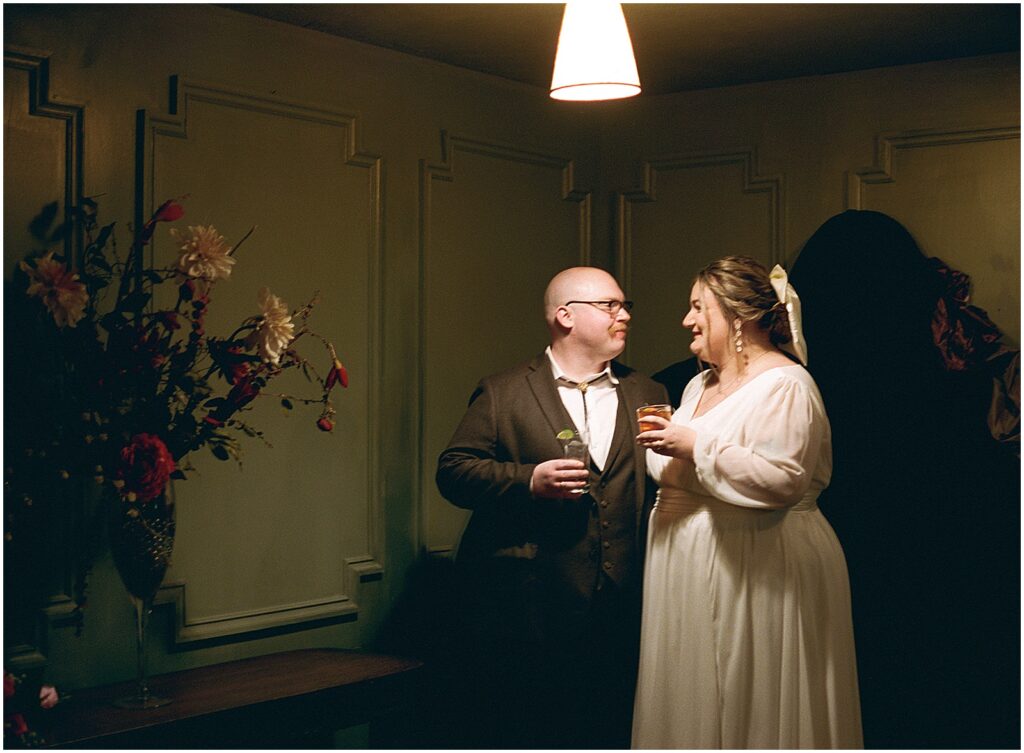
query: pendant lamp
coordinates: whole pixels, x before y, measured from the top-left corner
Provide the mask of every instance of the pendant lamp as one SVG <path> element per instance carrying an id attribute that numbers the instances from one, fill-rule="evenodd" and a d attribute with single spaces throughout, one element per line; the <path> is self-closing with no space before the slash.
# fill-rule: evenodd
<path id="1" fill-rule="evenodd" d="M 579 101 L 593 101 L 623 98 L 638 95 L 641 90 L 633 49 L 620 3 L 601 0 L 576 0 L 566 3 L 555 60 L 550 95 L 553 99 Z"/>

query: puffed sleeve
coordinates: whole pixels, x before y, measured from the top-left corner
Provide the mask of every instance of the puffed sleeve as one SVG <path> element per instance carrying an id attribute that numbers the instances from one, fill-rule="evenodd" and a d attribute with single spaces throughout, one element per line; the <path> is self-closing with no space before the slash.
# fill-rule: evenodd
<path id="1" fill-rule="evenodd" d="M 775 383 L 764 397 L 756 402 L 739 429 L 720 434 L 712 428 L 698 431 L 694 448 L 694 462 L 699 481 L 712 495 L 726 502 L 743 507 L 777 509 L 788 507 L 798 502 L 809 487 L 816 467 L 827 422 L 808 386 L 797 380 L 786 378 Z"/>

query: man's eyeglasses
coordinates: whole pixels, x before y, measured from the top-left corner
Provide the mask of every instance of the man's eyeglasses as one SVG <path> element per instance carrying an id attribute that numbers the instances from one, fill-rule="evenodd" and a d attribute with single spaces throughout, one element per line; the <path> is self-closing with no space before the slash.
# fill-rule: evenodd
<path id="1" fill-rule="evenodd" d="M 634 304 L 633 301 L 627 300 L 622 301 L 618 300 L 579 301 L 578 301 L 567 301 L 565 305 L 569 305 L 577 303 L 588 304 L 594 306 L 611 315 L 616 315 L 623 307 L 628 312 L 632 310 Z"/>

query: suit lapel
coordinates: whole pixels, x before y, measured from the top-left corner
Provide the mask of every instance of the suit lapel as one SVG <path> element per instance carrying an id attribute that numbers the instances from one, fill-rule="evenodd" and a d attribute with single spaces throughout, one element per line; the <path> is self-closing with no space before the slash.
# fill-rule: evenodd
<path id="1" fill-rule="evenodd" d="M 625 453 L 627 445 L 632 445 L 635 434 L 635 409 L 642 403 L 637 384 L 622 367 L 613 361 L 612 366 L 618 380 L 619 407 L 611 447 L 602 472 L 606 473 L 625 455 L 632 457 L 635 477 L 636 498 L 635 503 L 638 525 L 644 509 L 646 465 L 644 452 L 633 446 L 633 453 Z M 532 361 L 526 379 L 550 430 L 548 435 L 553 443 L 557 444 L 556 436 L 562 429 L 570 427 L 579 432 L 558 394 L 552 374 L 550 362 L 543 352 Z"/>
<path id="2" fill-rule="evenodd" d="M 619 455 L 626 445 L 627 441 L 632 440 L 632 436 L 629 432 L 628 411 L 621 383 L 617 387 L 619 397 L 615 425 L 607 459 L 604 465 L 604 472 L 608 471 L 618 460 Z"/>
<path id="3" fill-rule="evenodd" d="M 640 403 L 640 398 L 634 381 L 627 375 L 616 373 L 618 380 L 619 406 L 614 435 L 605 467 L 609 468 L 617 461 L 619 453 L 627 447 L 632 445 L 636 434 L 634 417 L 636 408 Z M 642 455 L 634 447 L 633 456 Z M 613 363 L 613 367 L 618 373 L 617 364 Z"/>
<path id="4" fill-rule="evenodd" d="M 616 371 L 619 380 L 620 414 L 616 428 L 616 437 L 613 441 L 616 455 L 625 442 L 633 443 L 636 432 L 635 411 L 642 401 L 637 384 L 628 374 L 621 374 Z M 636 495 L 636 506 L 637 524 L 640 525 L 644 509 L 646 474 L 645 449 L 633 446 L 632 458 L 634 467 Z M 610 461 L 605 468 L 611 467 Z M 613 370 L 617 365 L 613 361 Z M 625 411 L 625 418 L 621 415 Z M 624 420 L 625 426 L 621 426 Z"/>
<path id="5" fill-rule="evenodd" d="M 549 360 L 545 354 L 540 354 L 531 364 L 531 368 L 526 377 L 532 392 L 539 406 L 541 411 L 551 430 L 549 436 L 555 441 L 555 437 L 561 430 L 571 427 L 579 434 L 579 429 L 575 425 L 558 394 L 553 377 Z"/>

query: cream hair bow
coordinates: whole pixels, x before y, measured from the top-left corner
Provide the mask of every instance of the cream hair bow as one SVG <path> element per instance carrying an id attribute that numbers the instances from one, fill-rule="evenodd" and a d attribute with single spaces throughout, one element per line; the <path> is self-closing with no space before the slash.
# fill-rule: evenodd
<path id="1" fill-rule="evenodd" d="M 788 316 L 792 341 L 781 348 L 795 355 L 805 367 L 808 362 L 807 345 L 802 331 L 800 299 L 792 285 L 788 283 L 788 276 L 786 272 L 780 265 L 776 264 L 770 272 L 770 281 L 779 301 L 785 306 Z"/>

